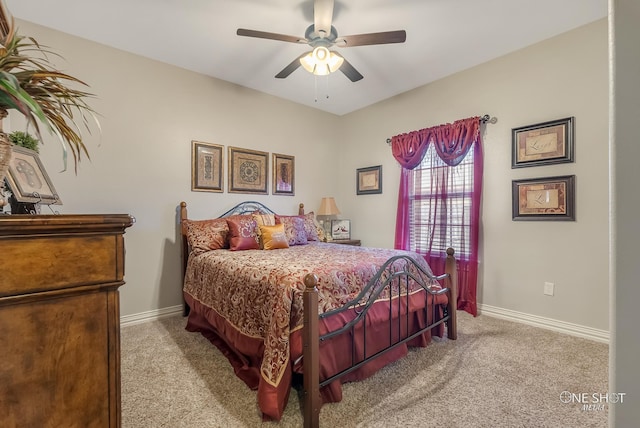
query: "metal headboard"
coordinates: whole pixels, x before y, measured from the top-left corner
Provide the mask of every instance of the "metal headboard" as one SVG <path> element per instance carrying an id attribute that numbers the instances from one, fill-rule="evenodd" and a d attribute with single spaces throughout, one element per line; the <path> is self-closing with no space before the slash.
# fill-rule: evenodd
<path id="1" fill-rule="evenodd" d="M 221 218 L 229 217 L 235 215 L 243 215 L 252 213 L 257 212 L 268 214 L 275 214 L 275 212 L 261 203 L 256 201 L 246 201 L 238 204 L 220 216 L 218 217 Z"/>

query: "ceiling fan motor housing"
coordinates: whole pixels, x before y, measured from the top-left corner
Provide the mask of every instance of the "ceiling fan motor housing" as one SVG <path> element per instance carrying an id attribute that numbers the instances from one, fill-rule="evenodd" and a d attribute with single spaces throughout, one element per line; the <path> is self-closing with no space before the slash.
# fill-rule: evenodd
<path id="1" fill-rule="evenodd" d="M 305 33 L 305 37 L 309 45 L 313 47 L 322 46 L 328 47 L 332 46 L 335 42 L 338 36 L 337 31 L 334 26 L 331 26 L 331 30 L 330 34 L 324 36 L 318 32 L 315 31 L 315 27 L 312 23 L 306 30 Z"/>

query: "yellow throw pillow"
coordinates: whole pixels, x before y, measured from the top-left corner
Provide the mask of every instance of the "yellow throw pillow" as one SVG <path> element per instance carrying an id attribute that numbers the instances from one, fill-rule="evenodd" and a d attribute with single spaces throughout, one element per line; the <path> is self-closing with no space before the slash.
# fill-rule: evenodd
<path id="1" fill-rule="evenodd" d="M 273 226 L 259 226 L 261 234 L 262 248 L 265 250 L 280 249 L 289 247 L 288 240 L 285 234 L 284 228 L 284 224 L 278 224 Z"/>

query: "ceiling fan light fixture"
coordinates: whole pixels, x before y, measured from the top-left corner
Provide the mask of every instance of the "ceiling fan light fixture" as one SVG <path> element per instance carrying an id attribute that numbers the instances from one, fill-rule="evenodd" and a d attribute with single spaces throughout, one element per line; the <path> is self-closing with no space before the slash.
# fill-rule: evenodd
<path id="1" fill-rule="evenodd" d="M 319 46 L 300 59 L 301 64 L 307 71 L 316 75 L 327 75 L 338 70 L 342 64 L 344 60 L 341 56 L 333 52 L 330 52 L 329 49 L 323 46 Z"/>

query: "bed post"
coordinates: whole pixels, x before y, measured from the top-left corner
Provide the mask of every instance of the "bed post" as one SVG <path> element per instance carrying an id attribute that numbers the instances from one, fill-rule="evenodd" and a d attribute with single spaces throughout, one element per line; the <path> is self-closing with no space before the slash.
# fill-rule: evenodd
<path id="1" fill-rule="evenodd" d="M 306 214 L 304 212 L 304 204 L 302 203 L 299 204 L 298 215 L 302 215 Z"/>
<path id="2" fill-rule="evenodd" d="M 305 286 L 305 290 L 303 294 L 304 319 L 303 332 L 303 377 L 304 399 L 304 428 L 319 428 L 319 422 L 320 401 L 319 384 L 319 361 L 318 298 L 317 285 L 318 279 L 315 274 L 307 274 L 304 279 Z"/>
<path id="3" fill-rule="evenodd" d="M 453 248 L 449 248 L 446 250 L 447 256 L 445 266 L 445 271 L 449 276 L 449 290 L 450 288 L 448 303 L 447 307 L 449 316 L 447 323 L 447 334 L 449 339 L 453 340 L 457 340 L 457 287 L 458 283 L 457 278 L 457 266 Z"/>
<path id="4" fill-rule="evenodd" d="M 180 221 L 181 243 L 181 248 L 182 280 L 181 289 L 184 282 L 184 277 L 185 277 L 188 258 L 188 244 L 186 227 L 184 221 L 184 220 L 188 219 L 187 210 L 187 204 L 183 200 L 180 204 Z M 183 300 L 183 316 L 187 316 L 189 313 L 189 307 Z"/>

